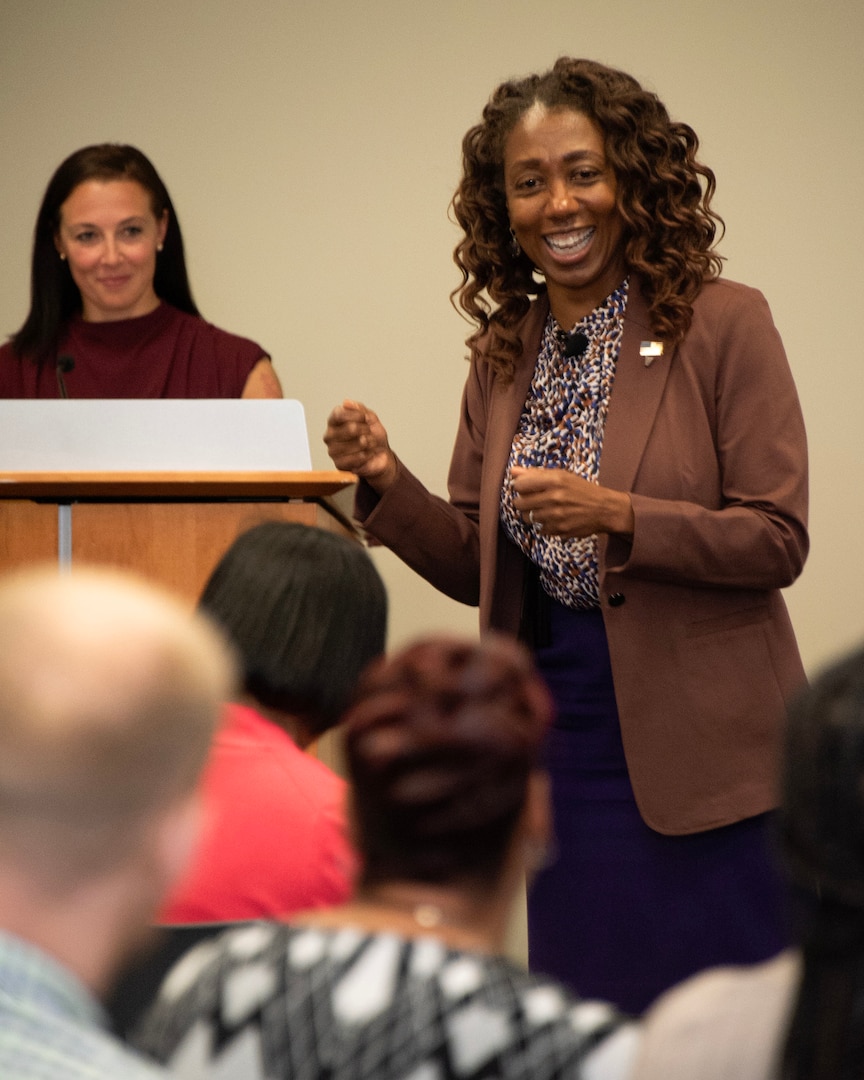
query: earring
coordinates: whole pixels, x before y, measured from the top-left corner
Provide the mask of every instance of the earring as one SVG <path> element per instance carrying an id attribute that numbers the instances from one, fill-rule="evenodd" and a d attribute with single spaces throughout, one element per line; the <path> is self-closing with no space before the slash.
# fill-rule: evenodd
<path id="1" fill-rule="evenodd" d="M 511 226 L 510 231 L 510 247 L 511 253 L 514 257 L 518 257 L 522 254 L 522 250 L 515 233 L 514 229 Z"/>
<path id="2" fill-rule="evenodd" d="M 66 260 L 66 254 L 62 252 L 58 252 L 59 256 L 62 262 Z"/>
<path id="3" fill-rule="evenodd" d="M 157 252 L 162 252 L 164 247 L 164 244 L 160 242 L 160 243 L 157 244 Z"/>

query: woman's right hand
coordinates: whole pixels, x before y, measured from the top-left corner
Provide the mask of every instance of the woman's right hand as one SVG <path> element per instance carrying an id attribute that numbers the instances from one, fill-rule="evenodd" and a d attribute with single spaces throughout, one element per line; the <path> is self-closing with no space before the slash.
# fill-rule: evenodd
<path id="1" fill-rule="evenodd" d="M 367 481 L 378 494 L 383 494 L 393 483 L 397 474 L 396 458 L 389 446 L 387 433 L 376 414 L 358 402 L 346 399 L 330 413 L 323 439 L 334 464 L 338 469 L 351 472 Z"/>

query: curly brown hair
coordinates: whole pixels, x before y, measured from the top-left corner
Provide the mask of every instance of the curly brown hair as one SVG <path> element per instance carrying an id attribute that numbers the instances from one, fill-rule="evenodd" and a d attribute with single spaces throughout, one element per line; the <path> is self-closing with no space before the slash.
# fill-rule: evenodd
<path id="1" fill-rule="evenodd" d="M 463 278 L 451 297 L 477 326 L 466 342 L 472 348 L 488 333 L 484 356 L 501 375 L 510 377 L 523 348 L 517 329 L 533 298 L 547 291 L 545 283 L 536 281 L 531 260 L 513 248 L 505 193 L 503 164 L 506 139 L 522 116 L 535 104 L 578 111 L 591 119 L 604 135 L 606 155 L 616 177 L 618 210 L 623 222 L 624 259 L 630 270 L 641 275 L 654 333 L 673 343 L 681 340 L 691 323 L 693 302 L 704 282 L 720 275 L 721 257 L 713 251 L 716 234 L 724 229 L 722 219 L 709 207 L 716 187 L 714 172 L 697 160 L 698 138 L 690 126 L 671 120 L 663 103 L 628 74 L 590 60 L 561 57 L 550 71 L 502 83 L 493 93 L 478 124 L 469 129 L 462 142 L 463 176 L 450 206 L 465 235 L 453 253 Z"/>

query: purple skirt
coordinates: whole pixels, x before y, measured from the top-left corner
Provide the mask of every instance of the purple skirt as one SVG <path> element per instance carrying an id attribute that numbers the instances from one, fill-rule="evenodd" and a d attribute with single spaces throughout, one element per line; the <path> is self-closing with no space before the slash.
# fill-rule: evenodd
<path id="1" fill-rule="evenodd" d="M 719 964 L 760 962 L 789 943 L 786 890 L 772 851 L 771 815 L 766 814 L 717 829 L 685 836 L 666 836 L 651 830 L 641 819 L 630 785 L 620 733 L 605 631 L 600 611 L 575 612 L 551 601 L 551 645 L 535 649 L 536 660 L 554 695 L 559 717 L 548 739 L 546 759 L 552 782 L 555 844 L 550 863 L 536 878 L 528 893 L 529 962 L 532 969 L 555 976 L 586 997 L 607 999 L 631 1013 L 641 1013 L 663 990 L 703 968 Z"/>

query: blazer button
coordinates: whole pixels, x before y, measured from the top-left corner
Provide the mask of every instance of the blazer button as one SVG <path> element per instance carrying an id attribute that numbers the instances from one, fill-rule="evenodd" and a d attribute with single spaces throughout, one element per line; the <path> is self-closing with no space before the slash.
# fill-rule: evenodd
<path id="1" fill-rule="evenodd" d="M 613 607 L 617 607 L 623 605 L 626 599 L 625 595 L 619 592 L 608 595 L 608 604 Z"/>

